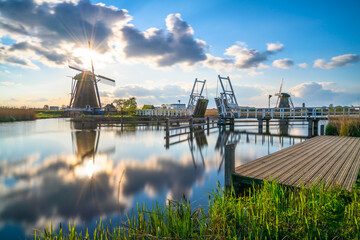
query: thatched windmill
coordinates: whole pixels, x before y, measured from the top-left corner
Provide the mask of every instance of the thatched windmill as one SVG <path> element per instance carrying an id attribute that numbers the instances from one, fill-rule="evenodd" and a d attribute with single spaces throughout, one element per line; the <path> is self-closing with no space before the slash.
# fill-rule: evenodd
<path id="1" fill-rule="evenodd" d="M 279 97 L 278 98 L 276 103 L 276 107 L 279 108 L 290 108 L 290 105 L 293 109 L 294 107 L 293 102 L 292 102 L 290 94 L 281 92 L 282 90 L 283 83 L 283 79 L 282 79 L 280 87 L 279 92 L 274 95 Z"/>
<path id="2" fill-rule="evenodd" d="M 96 75 L 94 72 L 94 67 L 91 59 L 92 71 L 83 69 L 77 66 L 69 65 L 69 69 L 70 68 L 81 72 L 72 78 L 71 95 L 70 104 L 70 108 L 76 108 L 87 109 L 89 110 L 95 108 L 101 108 L 101 104 L 98 87 L 97 83 L 99 82 L 113 86 L 115 86 L 115 80 L 105 77 L 101 75 Z"/>

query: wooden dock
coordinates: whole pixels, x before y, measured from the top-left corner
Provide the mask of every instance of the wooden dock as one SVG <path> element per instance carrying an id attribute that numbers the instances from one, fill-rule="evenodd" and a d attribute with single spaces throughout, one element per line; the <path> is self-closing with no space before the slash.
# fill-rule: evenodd
<path id="1" fill-rule="evenodd" d="M 251 184 L 254 182 L 259 182 L 265 179 L 275 180 L 282 184 L 290 186 L 297 186 L 315 184 L 322 180 L 327 187 L 334 184 L 351 191 L 351 188 L 356 181 L 360 170 L 360 138 L 352 137 L 318 136 L 292 146 L 237 167 L 233 171 L 232 176 L 234 183 L 246 183 Z"/>

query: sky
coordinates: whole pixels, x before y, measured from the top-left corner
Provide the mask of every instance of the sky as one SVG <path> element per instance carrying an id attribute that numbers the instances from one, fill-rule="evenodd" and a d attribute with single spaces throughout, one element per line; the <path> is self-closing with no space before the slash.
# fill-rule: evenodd
<path id="1" fill-rule="evenodd" d="M 139 106 L 146 104 L 158 105 L 181 102 L 187 104 L 195 78 L 208 81 L 203 94 L 209 99 L 209 107 L 215 107 L 214 99 L 220 92 L 218 76 L 230 76 L 239 106 L 268 107 L 268 95 L 278 93 L 282 77 L 284 81 L 282 92 L 290 93 L 295 106 L 300 106 L 304 103 L 308 106 L 349 105 L 360 106 L 360 14 L 360 0 L 332 1 L 280 1 L 256 0 L 242 1 L 218 0 L 210 1 L 116 0 L 91 1 L 87 0 L 0 0 L 0 105 L 13 106 L 41 107 L 45 105 L 68 106 L 70 99 L 71 77 L 79 72 L 68 68 L 69 63 L 89 70 L 93 58 L 95 73 L 117 80 L 115 87 L 99 84 L 102 104 L 110 103 L 115 99 L 135 96 Z M 275 106 L 276 97 L 272 97 L 271 106 Z"/>

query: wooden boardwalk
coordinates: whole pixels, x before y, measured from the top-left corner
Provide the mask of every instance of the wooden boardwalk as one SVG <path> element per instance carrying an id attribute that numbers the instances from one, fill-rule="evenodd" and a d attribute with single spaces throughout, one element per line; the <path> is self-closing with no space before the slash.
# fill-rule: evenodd
<path id="1" fill-rule="evenodd" d="M 356 181 L 360 168 L 360 138 L 351 137 L 319 136 L 306 141 L 284 149 L 235 168 L 233 175 L 234 181 L 239 181 L 245 183 L 251 183 L 254 181 L 260 181 L 264 179 L 276 180 L 282 184 L 292 186 L 308 185 L 324 181 L 326 186 L 336 184 L 350 191 L 352 186 Z"/>

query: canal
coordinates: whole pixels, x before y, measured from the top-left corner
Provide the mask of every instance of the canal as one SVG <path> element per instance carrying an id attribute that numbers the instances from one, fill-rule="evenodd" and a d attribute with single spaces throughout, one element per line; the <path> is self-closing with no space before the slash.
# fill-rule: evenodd
<path id="1" fill-rule="evenodd" d="M 305 138 L 256 135 L 258 127 L 245 122 L 242 127 L 236 127 L 235 131 L 221 131 L 215 128 L 210 131 L 197 132 L 193 140 L 175 139 L 171 141 L 184 140 L 165 149 L 164 129 L 153 126 L 127 126 L 122 129 L 116 125 L 103 125 L 89 124 L 79 127 L 68 119 L 48 119 L 32 121 L 0 124 L 0 239 L 14 239 L 33 238 L 34 229 L 42 229 L 51 222 L 56 230 L 61 222 L 65 227 L 70 222 L 76 222 L 80 229 L 87 227 L 91 230 L 100 217 L 105 221 L 111 217 L 113 224 L 118 224 L 130 213 L 136 210 L 137 204 L 144 204 L 150 208 L 157 201 L 161 206 L 169 199 L 179 200 L 184 196 L 195 206 L 207 206 L 209 194 L 219 185 L 224 186 L 224 144 L 231 142 L 236 143 L 236 166 L 253 160 L 305 140 Z M 270 127 L 270 134 L 285 134 L 295 136 L 307 136 L 307 125 L 289 125 L 280 127 L 276 124 Z"/>

